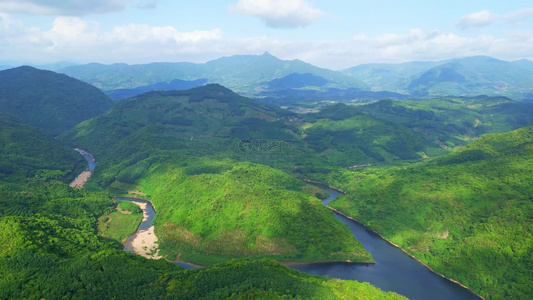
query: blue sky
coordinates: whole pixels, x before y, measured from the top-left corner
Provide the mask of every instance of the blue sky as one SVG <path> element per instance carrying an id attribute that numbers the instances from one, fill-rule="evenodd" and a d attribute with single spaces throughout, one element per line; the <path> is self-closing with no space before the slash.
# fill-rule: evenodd
<path id="1" fill-rule="evenodd" d="M 115 63 L 145 63 L 157 61 L 180 61 L 203 62 L 223 56 L 242 54 L 261 54 L 266 51 L 282 59 L 299 59 L 325 68 L 342 69 L 364 63 L 393 63 L 417 60 L 437 60 L 475 55 L 486 55 L 506 60 L 533 59 L 533 4 L 528 1 L 473 1 L 422 1 L 260 0 L 173 0 L 0 0 L 0 60 L 4 62 L 48 63 L 57 61 Z"/>

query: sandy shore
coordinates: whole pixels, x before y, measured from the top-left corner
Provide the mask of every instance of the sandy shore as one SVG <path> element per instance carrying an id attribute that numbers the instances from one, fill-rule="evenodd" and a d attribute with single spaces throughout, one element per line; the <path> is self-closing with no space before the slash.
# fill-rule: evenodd
<path id="1" fill-rule="evenodd" d="M 150 226 L 147 230 L 142 230 L 138 231 L 131 243 L 132 248 L 135 253 L 142 256 L 146 258 L 157 259 L 163 258 L 159 254 L 158 245 L 156 242 L 158 239 L 154 232 L 154 226 Z M 136 204 L 142 209 L 143 213 L 143 222 L 148 219 L 148 215 L 146 212 L 147 203 L 141 202 L 132 201 L 132 203 Z"/>
<path id="2" fill-rule="evenodd" d="M 84 185 L 87 182 L 90 177 L 92 173 L 89 171 L 83 171 L 80 175 L 75 178 L 69 185 L 69 186 L 82 189 Z"/>

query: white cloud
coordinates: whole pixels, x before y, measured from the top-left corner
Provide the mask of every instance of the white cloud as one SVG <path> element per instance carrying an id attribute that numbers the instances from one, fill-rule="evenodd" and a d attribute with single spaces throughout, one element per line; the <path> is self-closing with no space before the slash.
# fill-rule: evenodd
<path id="1" fill-rule="evenodd" d="M 490 35 L 466 36 L 454 33 L 435 30 L 426 31 L 419 29 L 413 29 L 404 33 L 386 33 L 374 36 L 361 34 L 344 40 L 298 41 L 259 36 L 244 38 L 226 38 L 220 29 L 183 31 L 171 26 L 152 26 L 144 24 L 127 24 L 108 29 L 104 29 L 96 22 L 76 17 L 57 17 L 50 28 L 46 30 L 25 27 L 20 21 L 8 15 L 0 14 L 0 59 L 5 60 L 23 61 L 27 63 L 45 63 L 61 61 L 114 63 L 118 62 L 133 63 L 147 63 L 157 61 L 180 61 L 203 62 L 223 56 L 239 54 L 260 54 L 267 51 L 282 59 L 299 59 L 323 67 L 335 69 L 344 69 L 361 63 L 380 62 L 401 62 L 417 60 L 436 60 L 475 55 L 486 55 L 506 60 L 533 59 L 533 31 L 516 31 L 502 32 L 498 36 Z"/>
<path id="2" fill-rule="evenodd" d="M 515 22 L 524 21 L 528 19 L 529 17 L 533 16 L 533 7 L 529 7 L 531 8 L 525 8 L 507 13 L 501 16 L 502 19 L 511 22 Z"/>
<path id="3" fill-rule="evenodd" d="M 495 21 L 499 19 L 499 16 L 490 12 L 487 10 L 483 10 L 478 12 L 473 13 L 463 16 L 459 21 L 459 26 L 465 29 L 473 27 L 481 27 L 489 25 Z"/>
<path id="4" fill-rule="evenodd" d="M 303 0 L 239 0 L 238 3 L 229 6 L 229 11 L 241 13 L 261 18 L 264 22 L 266 26 L 274 28 L 291 28 L 307 26 L 326 14 L 320 10 L 315 8 L 310 4 Z"/>
<path id="5" fill-rule="evenodd" d="M 13 18 L 10 15 L 6 14 L 0 13 L 0 38 L 5 38 L 15 36 L 17 36 L 24 33 L 24 27 L 21 21 Z"/>
<path id="6" fill-rule="evenodd" d="M 502 15 L 495 14 L 485 10 L 469 14 L 461 17 L 457 24 L 463 29 L 467 29 L 475 27 L 482 27 L 487 26 L 499 21 L 505 21 L 511 23 L 520 22 L 524 21 L 533 16 L 533 7 L 529 7 L 509 12 Z"/>
<path id="7" fill-rule="evenodd" d="M 32 14 L 57 15 L 62 15 L 79 16 L 94 13 L 101 13 L 124 10 L 130 2 L 135 7 L 146 9 L 155 8 L 159 0 L 89 0 L 85 1 L 59 0 L 0 0 L 2 11 L 6 12 Z"/>

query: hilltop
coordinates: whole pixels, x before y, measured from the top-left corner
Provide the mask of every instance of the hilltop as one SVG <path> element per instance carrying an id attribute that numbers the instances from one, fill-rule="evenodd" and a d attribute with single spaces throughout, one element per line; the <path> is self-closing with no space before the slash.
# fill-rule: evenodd
<path id="1" fill-rule="evenodd" d="M 0 71 L 0 104 L 2 111 L 16 116 L 25 123 L 35 126 L 47 134 L 55 136 L 83 121 L 101 114 L 111 107 L 112 101 L 98 89 L 86 83 L 62 74 L 40 70 L 26 66 Z"/>

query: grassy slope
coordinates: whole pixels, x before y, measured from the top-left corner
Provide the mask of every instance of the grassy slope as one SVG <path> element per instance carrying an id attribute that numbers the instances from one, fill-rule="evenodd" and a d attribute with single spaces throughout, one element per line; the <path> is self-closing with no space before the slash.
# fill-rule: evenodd
<path id="1" fill-rule="evenodd" d="M 116 211 L 100 216 L 98 220 L 97 230 L 100 235 L 107 238 L 114 239 L 122 243 L 124 242 L 126 238 L 135 232 L 143 218 L 142 210 L 135 204 L 127 202 L 118 202 Z"/>
<path id="2" fill-rule="evenodd" d="M 525 298 L 533 293 L 531 283 L 533 273 L 531 268 L 533 253 L 533 204 L 533 168 L 533 127 L 528 127 L 508 133 L 487 135 L 455 153 L 428 162 L 407 167 L 347 172 L 331 180 L 352 192 L 348 195 L 333 201 L 330 205 L 361 221 L 422 260 L 437 271 L 461 282 L 487 297 L 512 299 Z"/>
<path id="3" fill-rule="evenodd" d="M 179 252 L 181 259 L 201 264 L 208 264 L 233 257 L 273 257 L 284 260 L 307 261 L 341 260 L 362 261 L 372 261 L 371 255 L 353 237 L 347 228 L 342 224 L 315 197 L 308 194 L 317 192 L 314 188 L 282 172 L 263 165 L 256 165 L 249 163 L 217 162 L 205 159 L 200 162 L 196 161 L 180 168 L 166 165 L 152 169 L 149 175 L 141 180 L 142 190 L 150 196 L 158 213 L 155 220 L 158 237 L 162 240 L 161 249 L 172 254 L 170 259 Z"/>

